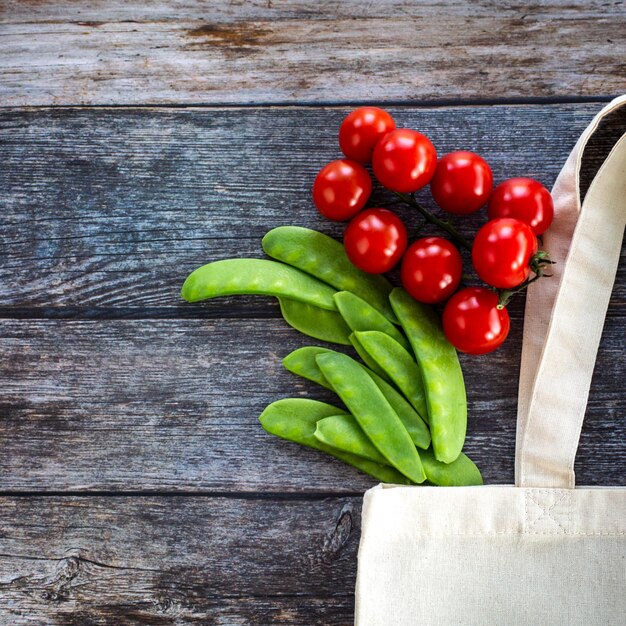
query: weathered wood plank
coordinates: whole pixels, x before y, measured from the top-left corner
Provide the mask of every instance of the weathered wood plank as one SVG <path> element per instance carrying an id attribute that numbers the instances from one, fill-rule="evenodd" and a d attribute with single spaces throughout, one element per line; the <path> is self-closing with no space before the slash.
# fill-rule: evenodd
<path id="1" fill-rule="evenodd" d="M 205 261 L 232 256 L 260 256 L 260 237 L 273 225 L 300 223 L 340 237 L 344 225 L 331 224 L 317 214 L 310 198 L 310 186 L 319 167 L 337 156 L 336 130 L 347 109 L 294 109 L 186 110 L 75 110 L 7 111 L 0 113 L 0 206 L 0 306 L 3 315 L 164 316 L 197 315 L 198 308 L 182 306 L 178 293 L 186 273 Z M 391 108 L 398 123 L 427 132 L 441 153 L 460 148 L 476 149 L 491 162 L 497 181 L 516 175 L 531 175 L 550 186 L 580 133 L 601 105 L 582 105 L 470 107 L 421 109 Z M 206 315 L 269 315 L 267 310 L 246 299 L 234 310 L 218 300 L 205 307 Z M 615 310 L 626 311 L 626 263 L 622 263 L 614 296 Z M 458 224 L 470 235 L 485 219 L 482 212 Z M 402 211 L 412 229 L 417 225 L 416 215 Z M 427 206 L 434 206 L 427 189 L 419 194 Z M 591 153 L 598 154 L 610 144 L 605 138 Z M 626 116 L 613 132 L 626 131 Z M 390 199 L 382 193 L 376 193 L 376 201 Z"/>
<path id="2" fill-rule="evenodd" d="M 276 304 L 252 298 L 190 306 L 180 304 L 177 291 L 187 270 L 210 258 L 258 254 L 258 239 L 269 226 L 297 222 L 340 234 L 340 228 L 319 220 L 308 198 L 308 187 L 317 168 L 336 154 L 334 131 L 345 110 L 227 110 L 223 111 L 71 111 L 5 112 L 2 116 L 4 167 L 0 172 L 3 244 L 0 271 L 0 304 L 5 315 L 46 318 L 68 314 L 75 317 L 179 315 L 186 310 L 203 319 L 235 315 L 277 317 Z M 265 436 L 255 419 L 267 402 L 294 393 L 313 393 L 313 387 L 292 378 L 279 366 L 279 356 L 308 341 L 275 319 L 168 321 L 143 320 L 131 322 L 2 321 L 2 427 L 4 442 L 2 489 L 149 489 L 258 491 L 352 491 L 365 489 L 371 481 L 329 459 Z M 563 106 L 392 110 L 400 122 L 429 132 L 441 151 L 467 146 L 488 155 L 499 179 L 524 172 L 550 183 L 595 106 Z M 516 386 L 521 328 L 521 301 L 513 304 L 514 332 L 505 349 L 485 359 L 465 359 L 472 416 L 468 446 L 490 483 L 512 481 Z M 623 395 L 617 390 L 623 356 L 624 279 L 621 267 L 591 397 L 579 466 L 580 483 L 616 483 L 624 476 Z M 590 156 L 601 154 L 610 142 L 599 139 Z M 470 230 L 484 218 L 476 217 L 464 226 Z"/>
<path id="3" fill-rule="evenodd" d="M 364 3 L 354 0 L 313 4 L 299 0 L 241 3 L 222 0 L 208 4 L 195 0 L 145 3 L 97 0 L 86 6 L 68 2 L 43 3 L 14 1 L 3 2 L 0 29 L 0 94 L 3 105 L 193 103 L 222 103 L 423 100 L 544 96 L 593 96 L 615 94 L 625 89 L 626 20 L 623 1 L 556 0 L 521 6 L 490 1 L 467 2 L 389 0 Z"/>
<path id="4" fill-rule="evenodd" d="M 353 493 L 374 485 L 374 481 L 326 456 L 271 437 L 264 432 L 256 419 L 266 404 L 278 398 L 304 395 L 337 403 L 332 393 L 285 372 L 279 359 L 297 347 L 312 343 L 279 320 L 139 320 L 131 321 L 1 320 L 0 402 L 0 490 L 120 490 L 241 491 Z M 462 357 L 470 406 L 467 450 L 480 466 L 488 483 L 512 483 L 513 475 L 516 399 L 521 331 L 519 312 L 510 338 L 502 349 L 485 358 Z M 626 398 L 620 390 L 624 363 L 623 318 L 614 316 L 608 320 L 594 378 L 577 469 L 578 484 L 620 484 L 626 479 L 625 421 Z"/>
<path id="5" fill-rule="evenodd" d="M 344 626 L 351 621 L 360 519 L 360 498 L 296 501 L 191 497 L 131 498 L 0 498 L 0 622 L 13 625 L 54 624 L 73 626 L 120 624 L 172 625 L 177 624 L 275 624 L 323 626 Z"/>

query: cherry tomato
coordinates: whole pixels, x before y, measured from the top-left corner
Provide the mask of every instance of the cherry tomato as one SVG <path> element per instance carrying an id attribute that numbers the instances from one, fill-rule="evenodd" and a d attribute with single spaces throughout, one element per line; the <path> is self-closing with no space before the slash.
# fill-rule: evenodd
<path id="1" fill-rule="evenodd" d="M 344 244 L 348 257 L 353 264 L 364 271 L 376 274 L 388 271 L 394 267 L 402 256 L 407 244 L 407 236 L 406 229 L 401 219 L 394 213 L 386 209 L 375 208 L 363 211 L 350 222 L 344 234 Z"/>
<path id="2" fill-rule="evenodd" d="M 426 303 L 436 303 L 447 299 L 457 288 L 460 282 L 462 274 L 462 260 L 458 249 L 448 240 L 437 237 L 426 237 L 418 240 L 411 244 L 404 255 L 401 268 L 401 281 L 407 292 L 416 300 Z"/>
<path id="3" fill-rule="evenodd" d="M 537 240 L 530 226 L 518 220 L 511 218 L 500 218 L 489 221 L 476 234 L 472 250 L 472 259 L 475 270 L 482 280 L 492 286 L 499 288 L 511 288 L 518 285 L 528 278 L 530 271 L 530 259 L 538 251 Z"/>
<path id="4" fill-rule="evenodd" d="M 529 178 L 513 178 L 503 182 L 495 188 L 489 202 L 488 213 L 490 219 L 509 217 L 520 220 L 531 226 L 536 235 L 540 235 L 547 230 L 552 222 L 554 214 L 554 207 L 552 198 L 549 191 L 537 181 Z"/>
<path id="5" fill-rule="evenodd" d="M 415 191 L 425 186 L 431 179 L 435 170 L 437 157 L 435 148 L 428 138 L 416 131 L 408 129 L 396 129 L 385 135 L 375 146 L 372 159 L 373 170 L 376 177 L 384 186 L 394 191 L 406 193 Z"/>
<path id="6" fill-rule="evenodd" d="M 363 163 L 370 163 L 375 144 L 387 133 L 395 129 L 395 123 L 391 115 L 382 109 L 375 107 L 361 107 L 351 112 L 342 122 L 339 132 L 339 143 L 341 150 L 347 158 Z"/>
<path id="7" fill-rule="evenodd" d="M 483 287 L 464 288 L 452 296 L 445 306 L 442 320 L 444 333 L 450 342 L 460 351 L 475 355 L 488 353 L 499 347 L 507 337 L 510 327 L 510 319 L 506 308 L 498 309 L 498 296 L 495 292 Z"/>
<path id="8" fill-rule="evenodd" d="M 466 215 L 477 211 L 487 202 L 492 190 L 493 179 L 491 170 L 487 162 L 477 154 L 467 151 L 457 151 L 448 154 L 439 159 L 434 175 L 431 181 L 431 192 L 436 203 L 445 211 L 459 215 Z"/>
<path id="9" fill-rule="evenodd" d="M 342 221 L 350 219 L 364 207 L 371 193 L 372 185 L 370 175 L 362 165 L 347 159 L 343 159 L 330 162 L 318 173 L 313 185 L 313 200 L 320 213 L 327 218 L 334 221 Z"/>

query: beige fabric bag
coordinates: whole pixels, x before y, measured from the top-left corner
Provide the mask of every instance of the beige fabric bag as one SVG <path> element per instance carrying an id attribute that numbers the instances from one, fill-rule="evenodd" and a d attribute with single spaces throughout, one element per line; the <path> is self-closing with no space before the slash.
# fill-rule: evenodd
<path id="1" fill-rule="evenodd" d="M 554 266 L 554 278 L 533 284 L 527 300 L 518 408 L 516 463 L 516 485 L 456 488 L 379 486 L 365 493 L 356 593 L 356 625 L 363 626 L 626 625 L 626 488 L 574 488 L 574 461 L 597 351 L 619 257 L 626 218 L 626 134 L 617 143 L 596 176 L 580 208 L 578 179 L 583 150 L 602 117 L 626 103 L 625 95 L 606 106 L 582 135 L 554 185 L 556 219 L 543 240 L 553 259 L 568 259 Z"/>

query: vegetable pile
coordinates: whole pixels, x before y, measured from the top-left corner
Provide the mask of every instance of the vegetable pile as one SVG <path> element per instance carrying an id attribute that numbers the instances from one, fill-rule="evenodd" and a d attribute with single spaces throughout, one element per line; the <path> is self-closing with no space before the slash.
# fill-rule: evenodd
<path id="1" fill-rule="evenodd" d="M 384 482 L 406 484 L 428 482 L 439 485 L 482 484 L 481 474 L 472 461 L 461 452 L 465 439 L 467 411 L 464 382 L 456 352 L 444 336 L 437 315 L 429 306 L 416 302 L 402 288 L 394 288 L 385 277 L 369 274 L 352 265 L 340 243 L 320 232 L 296 226 L 284 226 L 268 231 L 261 244 L 266 254 L 276 260 L 252 259 L 228 259 L 206 264 L 190 274 L 182 287 L 182 297 L 189 302 L 233 294 L 259 294 L 278 297 L 283 318 L 294 328 L 317 339 L 354 348 L 362 362 L 342 352 L 314 346 L 300 348 L 283 358 L 285 369 L 335 391 L 347 410 L 306 398 L 283 399 L 269 405 L 259 418 L 267 432 L 331 454 Z"/>
<path id="2" fill-rule="evenodd" d="M 188 275 L 181 294 L 189 303 L 234 294 L 258 294 L 276 297 L 286 323 L 310 337 L 352 348 L 355 355 L 316 346 L 302 347 L 283 358 L 285 369 L 335 392 L 345 408 L 306 398 L 286 398 L 268 405 L 259 418 L 265 430 L 277 436 L 327 453 L 386 483 L 459 486 L 483 484 L 479 469 L 462 451 L 466 435 L 467 411 L 465 387 L 456 349 L 473 354 L 483 354 L 500 346 L 509 331 L 509 318 L 505 306 L 511 296 L 541 277 L 549 260 L 546 253 L 538 250 L 537 238 L 552 221 L 552 201 L 545 187 L 530 179 L 509 179 L 492 191 L 492 172 L 485 160 L 470 152 L 454 152 L 437 160 L 435 148 L 425 136 L 411 129 L 397 129 L 389 113 L 374 107 L 361 107 L 346 117 L 339 131 L 339 144 L 347 158 L 331 162 L 318 173 L 313 186 L 313 201 L 321 214 L 334 221 L 350 220 L 342 244 L 323 233 L 296 226 L 277 227 L 263 236 L 262 247 L 269 259 L 227 259 L 206 264 Z M 362 164 L 371 161 L 375 177 L 402 202 L 414 208 L 424 221 L 444 230 L 449 238 L 426 236 L 408 245 L 407 229 L 398 215 L 385 208 L 365 208 L 372 191 L 372 177 Z M 472 246 L 451 224 L 428 211 L 417 202 L 413 193 L 429 183 L 435 202 L 446 212 L 462 216 L 476 211 L 489 201 L 489 221 L 480 229 Z M 489 287 L 471 285 L 458 291 L 464 268 L 459 248 L 470 249 L 475 272 Z M 382 274 L 401 262 L 401 287 L 395 287 Z M 442 324 L 431 305 L 445 301 Z"/>
<path id="3" fill-rule="evenodd" d="M 537 181 L 527 178 L 514 178 L 504 181 L 494 189 L 491 168 L 482 157 L 470 151 L 455 151 L 437 159 L 435 147 L 426 136 L 412 129 L 397 129 L 390 113 L 375 107 L 362 107 L 349 114 L 342 123 L 339 132 L 339 144 L 346 158 L 330 162 L 320 170 L 313 184 L 313 200 L 320 213 L 332 221 L 350 220 L 343 237 L 348 258 L 363 271 L 377 274 L 389 271 L 401 261 L 401 281 L 408 293 L 418 301 L 430 304 L 447 302 L 443 314 L 443 329 L 448 339 L 458 350 L 472 354 L 482 354 L 493 351 L 502 344 L 508 335 L 510 324 L 506 305 L 511 297 L 544 275 L 546 266 L 551 263 L 547 253 L 538 249 L 538 238 L 550 225 L 553 218 L 553 204 L 549 191 Z M 423 218 L 418 230 L 428 223 L 442 230 L 448 238 L 432 236 L 419 239 L 408 245 L 407 230 L 401 218 L 387 208 L 365 208 L 373 188 L 372 179 L 364 164 L 371 163 L 375 179 L 394 194 L 397 201 L 414 209 Z M 480 210 L 487 202 L 489 221 L 478 232 L 472 244 L 456 230 L 449 220 L 450 216 L 465 216 Z M 470 252 L 477 277 L 489 286 L 473 285 L 458 290 L 463 277 L 463 263 L 459 248 Z M 415 192 L 427 186 L 446 219 L 438 217 L 416 202 Z"/>

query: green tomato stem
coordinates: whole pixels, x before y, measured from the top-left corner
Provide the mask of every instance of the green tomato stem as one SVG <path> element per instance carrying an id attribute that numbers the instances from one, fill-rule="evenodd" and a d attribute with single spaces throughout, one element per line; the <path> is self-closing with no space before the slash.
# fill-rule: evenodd
<path id="1" fill-rule="evenodd" d="M 534 277 L 528 279 L 513 289 L 501 289 L 496 290 L 498 294 L 498 303 L 497 308 L 502 309 L 507 306 L 510 300 L 515 294 L 527 289 L 529 285 L 543 277 L 550 277 L 550 274 L 545 274 L 545 266 L 555 264 L 550 259 L 547 251 L 539 250 L 531 259 L 530 264 L 531 270 L 535 273 Z"/>
<path id="2" fill-rule="evenodd" d="M 449 223 L 438 218 L 423 207 L 412 197 L 399 192 L 393 191 L 396 196 L 406 204 L 419 211 L 426 221 L 438 227 L 448 233 L 453 240 L 460 246 L 470 251 L 472 248 L 471 244 Z"/>
<path id="3" fill-rule="evenodd" d="M 545 273 L 545 266 L 555 263 L 549 259 L 549 255 L 546 251 L 540 250 L 531 258 L 530 267 L 535 276 L 528 279 L 516 287 L 511 289 L 496 289 L 499 299 L 498 308 L 503 309 L 514 295 L 526 289 L 531 284 L 543 276 L 549 277 L 551 275 Z M 469 241 L 458 232 L 449 222 L 441 220 L 419 204 L 415 199 L 414 194 L 409 195 L 394 191 L 391 192 L 402 201 L 402 202 L 418 210 L 424 218 L 426 222 L 419 227 L 418 233 L 427 221 L 448 233 L 453 240 L 460 246 L 470 251 L 472 250 L 472 246 Z"/>

